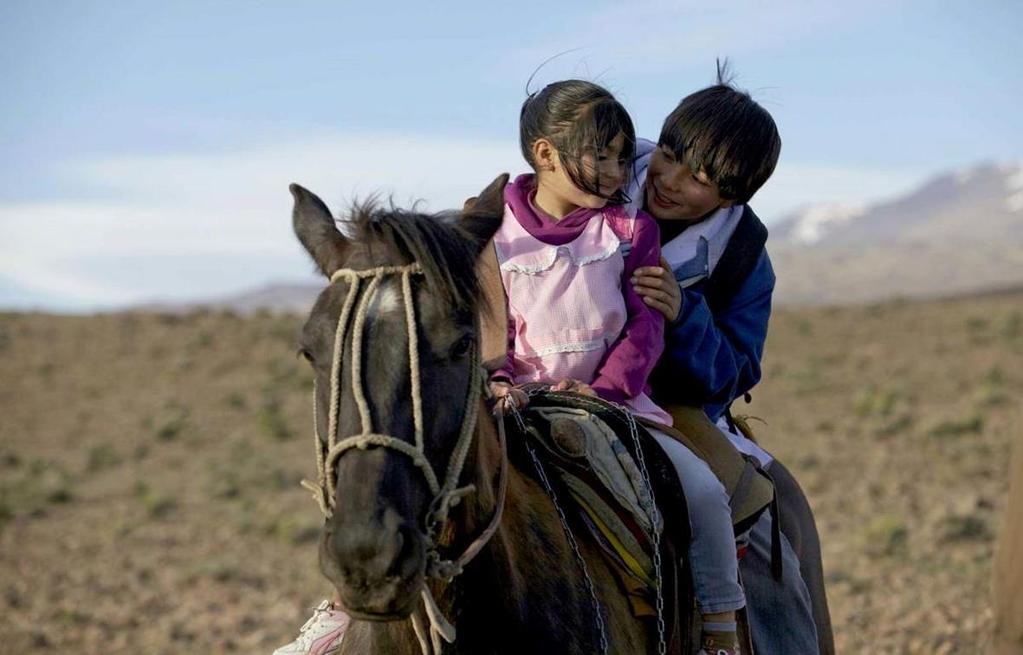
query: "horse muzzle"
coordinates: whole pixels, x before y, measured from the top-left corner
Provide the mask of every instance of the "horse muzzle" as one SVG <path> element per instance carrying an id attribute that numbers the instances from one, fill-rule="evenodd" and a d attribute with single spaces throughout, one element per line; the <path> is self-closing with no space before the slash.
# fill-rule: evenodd
<path id="1" fill-rule="evenodd" d="M 337 525 L 325 532 L 320 551 L 321 570 L 335 585 L 342 605 L 348 613 L 360 619 L 382 621 L 407 618 L 415 607 L 424 584 L 426 561 L 425 537 L 417 530 L 405 524 L 389 528 L 383 526 L 390 522 L 385 520 L 383 525 L 370 528 L 364 526 L 341 529 Z"/>

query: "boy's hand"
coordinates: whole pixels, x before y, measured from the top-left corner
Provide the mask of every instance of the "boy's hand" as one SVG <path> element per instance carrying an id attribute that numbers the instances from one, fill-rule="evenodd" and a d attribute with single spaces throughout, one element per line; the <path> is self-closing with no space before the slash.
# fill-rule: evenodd
<path id="1" fill-rule="evenodd" d="M 489 388 L 491 393 L 495 399 L 493 410 L 494 416 L 503 416 L 508 414 L 512 408 L 521 409 L 527 406 L 529 401 L 528 396 L 524 391 L 511 385 L 510 383 L 503 381 L 490 381 Z"/>
<path id="2" fill-rule="evenodd" d="M 666 260 L 661 256 L 661 267 L 640 267 L 635 270 L 631 279 L 634 290 L 641 296 L 646 304 L 660 312 L 668 322 L 673 322 L 678 316 L 681 306 L 681 291 Z"/>
<path id="3" fill-rule="evenodd" d="M 558 382 L 551 387 L 551 391 L 561 391 L 570 392 L 593 397 L 597 396 L 596 392 L 587 384 L 578 380 L 569 379 Z"/>

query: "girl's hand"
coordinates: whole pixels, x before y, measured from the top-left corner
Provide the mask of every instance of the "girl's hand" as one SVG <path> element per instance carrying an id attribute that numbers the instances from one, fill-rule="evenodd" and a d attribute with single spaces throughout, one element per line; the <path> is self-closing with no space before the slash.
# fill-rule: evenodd
<path id="1" fill-rule="evenodd" d="M 661 256 L 661 267 L 640 267 L 635 270 L 631 279 L 634 289 L 643 299 L 646 304 L 663 314 L 668 322 L 673 322 L 678 316 L 681 306 L 681 291 L 666 260 Z"/>
<path id="2" fill-rule="evenodd" d="M 491 393 L 495 399 L 493 410 L 494 416 L 502 416 L 506 415 L 514 408 L 521 409 L 528 405 L 528 395 L 522 390 L 513 386 L 509 383 L 504 381 L 490 381 L 489 388 Z"/>
<path id="3" fill-rule="evenodd" d="M 553 391 L 561 391 L 570 392 L 593 397 L 597 396 L 596 392 L 587 384 L 578 380 L 569 379 L 558 382 L 550 388 Z"/>

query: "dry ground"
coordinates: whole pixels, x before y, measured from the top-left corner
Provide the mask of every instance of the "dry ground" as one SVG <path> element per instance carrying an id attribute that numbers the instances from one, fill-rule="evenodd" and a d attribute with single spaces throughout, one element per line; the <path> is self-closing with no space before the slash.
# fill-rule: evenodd
<path id="1" fill-rule="evenodd" d="M 0 650 L 17 654 L 67 648 L 84 653 L 265 653 L 290 638 L 307 616 L 306 608 L 329 593 L 314 564 L 319 512 L 298 481 L 313 474 L 308 370 L 294 354 L 298 317 L 262 315 L 245 318 L 215 312 L 180 316 L 129 314 L 82 317 L 0 314 Z M 761 384 L 748 411 L 766 420 L 761 440 L 789 464 L 802 482 L 819 517 L 837 639 L 841 653 L 966 653 L 983 643 L 991 625 L 988 592 L 993 543 L 1001 519 L 1010 441 L 1019 440 L 1023 383 L 1023 293 L 922 303 L 895 302 L 863 307 L 777 310 Z"/>

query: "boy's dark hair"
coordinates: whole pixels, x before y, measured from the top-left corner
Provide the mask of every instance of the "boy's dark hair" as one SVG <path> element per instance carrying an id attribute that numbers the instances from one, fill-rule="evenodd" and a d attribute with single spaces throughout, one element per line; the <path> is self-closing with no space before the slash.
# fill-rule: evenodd
<path id="1" fill-rule="evenodd" d="M 718 187 L 722 198 L 745 204 L 773 173 L 780 153 L 781 141 L 776 125 L 770 114 L 751 98 L 748 93 L 737 89 L 732 85 L 728 60 L 717 65 L 717 83 L 685 97 L 664 121 L 658 144 L 672 150 L 678 162 L 688 165 L 694 172 L 703 171 Z"/>
<path id="2" fill-rule="evenodd" d="M 549 139 L 557 150 L 569 177 L 576 186 L 590 194 L 601 196 L 598 170 L 597 179 L 587 180 L 583 174 L 581 160 L 583 155 L 589 153 L 595 155 L 606 147 L 620 132 L 626 137 L 620 156 L 630 163 L 635 155 L 635 129 L 628 113 L 609 91 L 591 82 L 573 79 L 553 83 L 526 97 L 520 112 L 520 145 L 523 156 L 535 170 L 537 164 L 533 161 L 532 146 L 540 138 Z M 619 203 L 627 200 L 623 190 L 619 190 L 608 201 Z"/>

